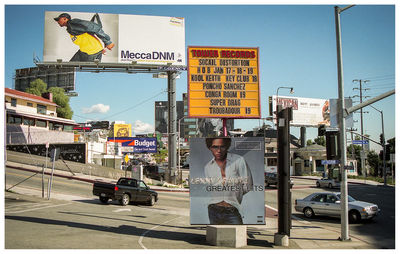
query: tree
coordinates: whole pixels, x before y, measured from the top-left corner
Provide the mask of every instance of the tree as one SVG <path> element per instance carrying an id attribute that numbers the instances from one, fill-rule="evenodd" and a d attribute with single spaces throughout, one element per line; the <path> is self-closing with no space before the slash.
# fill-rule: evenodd
<path id="1" fill-rule="evenodd" d="M 370 151 L 367 156 L 367 160 L 369 165 L 370 165 L 371 169 L 371 174 L 374 176 L 378 176 L 378 172 L 380 176 L 382 176 L 382 172 L 379 170 L 379 166 L 380 162 L 379 155 L 374 151 Z"/>
<path id="2" fill-rule="evenodd" d="M 307 146 L 309 146 L 315 143 L 316 144 L 323 146 L 326 146 L 326 141 L 324 136 L 318 136 L 318 137 L 314 139 L 314 141 L 311 140 L 307 140 Z"/>
<path id="3" fill-rule="evenodd" d="M 40 79 L 35 79 L 37 80 L 32 81 L 29 86 L 25 91 L 25 92 L 39 96 L 42 96 L 43 93 L 49 92 L 53 94 L 53 101 L 59 106 L 56 110 L 58 116 L 62 118 L 71 119 L 72 119 L 73 112 L 69 104 L 69 97 L 65 95 L 64 91 L 65 90 L 59 87 L 52 87 L 48 89 L 47 90 L 47 85 L 44 81 Z"/>
<path id="4" fill-rule="evenodd" d="M 64 93 L 64 89 L 63 89 L 59 87 L 52 87 L 48 89 L 48 92 L 51 92 L 53 95 L 53 101 L 59 106 L 61 106 L 57 108 L 57 114 L 58 116 L 63 118 L 70 119 L 72 118 L 73 112 L 70 107 L 69 102 L 70 98 Z"/>
<path id="5" fill-rule="evenodd" d="M 47 92 L 47 84 L 42 80 L 38 78 L 30 83 L 28 88 L 25 91 L 25 92 L 39 96 L 42 96 L 42 94 Z"/>

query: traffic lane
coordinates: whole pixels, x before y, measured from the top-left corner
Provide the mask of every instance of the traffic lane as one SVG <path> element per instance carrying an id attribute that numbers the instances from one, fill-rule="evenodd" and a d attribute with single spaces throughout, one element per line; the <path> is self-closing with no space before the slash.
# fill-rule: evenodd
<path id="1" fill-rule="evenodd" d="M 5 182 L 7 187 L 10 188 L 16 184 L 20 187 L 26 187 L 35 189 L 42 190 L 42 174 L 40 173 L 36 174 L 31 172 L 12 168 L 6 167 L 5 174 Z M 52 191 L 53 193 L 58 192 L 68 194 L 84 196 L 85 197 L 92 197 L 92 184 L 87 182 L 61 177 L 53 176 L 51 192 Z M 45 195 L 47 196 L 47 191 L 49 183 L 50 177 L 49 175 L 44 175 L 44 180 L 43 182 Z"/>
<path id="2" fill-rule="evenodd" d="M 203 242 L 205 243 L 204 231 L 188 226 L 189 218 L 184 216 L 179 216 L 157 209 L 157 207 L 143 208 L 139 206 L 130 206 L 124 207 L 112 205 L 92 204 L 84 202 L 69 202 L 53 200 L 44 203 L 41 210 L 25 210 L 20 207 L 19 213 L 10 213 L 11 205 L 16 206 L 10 197 L 6 202 L 7 211 L 5 215 L 6 248 L 85 248 L 93 249 L 100 248 L 152 248 L 156 245 L 160 248 L 173 248 L 173 245 L 158 245 L 157 240 L 177 241 L 178 246 L 186 243 L 186 248 L 192 248 L 196 241 L 204 238 Z M 23 203 L 28 207 L 34 205 L 42 205 L 43 201 L 38 198 L 35 202 L 19 199 L 19 206 Z M 55 203 L 63 204 L 62 208 L 47 204 Z"/>

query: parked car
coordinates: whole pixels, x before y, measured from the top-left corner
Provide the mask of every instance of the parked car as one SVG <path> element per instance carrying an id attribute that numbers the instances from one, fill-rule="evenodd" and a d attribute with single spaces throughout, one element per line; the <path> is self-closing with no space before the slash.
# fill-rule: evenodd
<path id="1" fill-rule="evenodd" d="M 265 173 L 265 186 L 276 185 L 274 186 L 278 187 L 278 178 L 277 173 Z M 290 188 L 292 188 L 294 184 L 292 179 L 290 179 Z"/>
<path id="2" fill-rule="evenodd" d="M 143 174 L 148 178 L 150 178 L 156 180 L 163 181 L 165 178 L 165 169 L 162 168 L 162 166 L 154 165 L 145 165 L 143 169 Z"/>
<path id="3" fill-rule="evenodd" d="M 339 181 L 335 179 L 327 178 L 326 177 L 324 178 L 318 179 L 316 182 L 316 186 L 319 187 L 327 187 L 331 189 L 334 188 L 340 188 L 340 181 Z"/>
<path id="4" fill-rule="evenodd" d="M 341 215 L 340 192 L 333 193 L 329 192 L 318 192 L 311 194 L 303 199 L 295 199 L 295 210 L 303 213 L 305 217 L 310 218 L 316 215 L 325 215 L 337 217 L 340 217 Z M 374 217 L 379 214 L 380 210 L 376 204 L 361 201 L 357 201 L 349 195 L 348 197 L 348 201 L 349 221 L 353 223 L 361 221 L 363 219 L 369 219 Z"/>
<path id="5" fill-rule="evenodd" d="M 157 202 L 158 198 L 158 193 L 150 189 L 143 181 L 131 178 L 120 178 L 116 184 L 103 182 L 95 181 L 93 185 L 93 195 L 98 196 L 101 203 L 107 203 L 109 199 L 115 200 L 119 201 L 121 205 L 125 206 L 132 202 L 144 202 L 152 206 Z"/>

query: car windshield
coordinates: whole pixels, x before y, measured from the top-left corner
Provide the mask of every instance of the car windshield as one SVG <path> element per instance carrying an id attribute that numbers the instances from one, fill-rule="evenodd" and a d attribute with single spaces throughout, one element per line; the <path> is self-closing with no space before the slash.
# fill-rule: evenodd
<path id="1" fill-rule="evenodd" d="M 354 198 L 349 195 L 348 196 L 348 202 L 352 202 L 356 201 Z M 340 194 L 336 195 L 339 197 L 340 200 L 341 196 Z"/>

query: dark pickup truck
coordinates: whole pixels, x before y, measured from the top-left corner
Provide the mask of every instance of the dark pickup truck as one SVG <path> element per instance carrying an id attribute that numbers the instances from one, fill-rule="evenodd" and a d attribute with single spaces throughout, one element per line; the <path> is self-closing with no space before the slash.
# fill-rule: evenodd
<path id="1" fill-rule="evenodd" d="M 125 206 L 132 202 L 142 202 L 146 203 L 152 207 L 158 199 L 158 193 L 150 189 L 143 181 L 131 178 L 120 178 L 116 184 L 102 182 L 96 181 L 93 185 L 93 195 L 98 196 L 102 203 L 107 203 L 109 199 L 115 200 L 119 201 L 121 205 Z"/>

